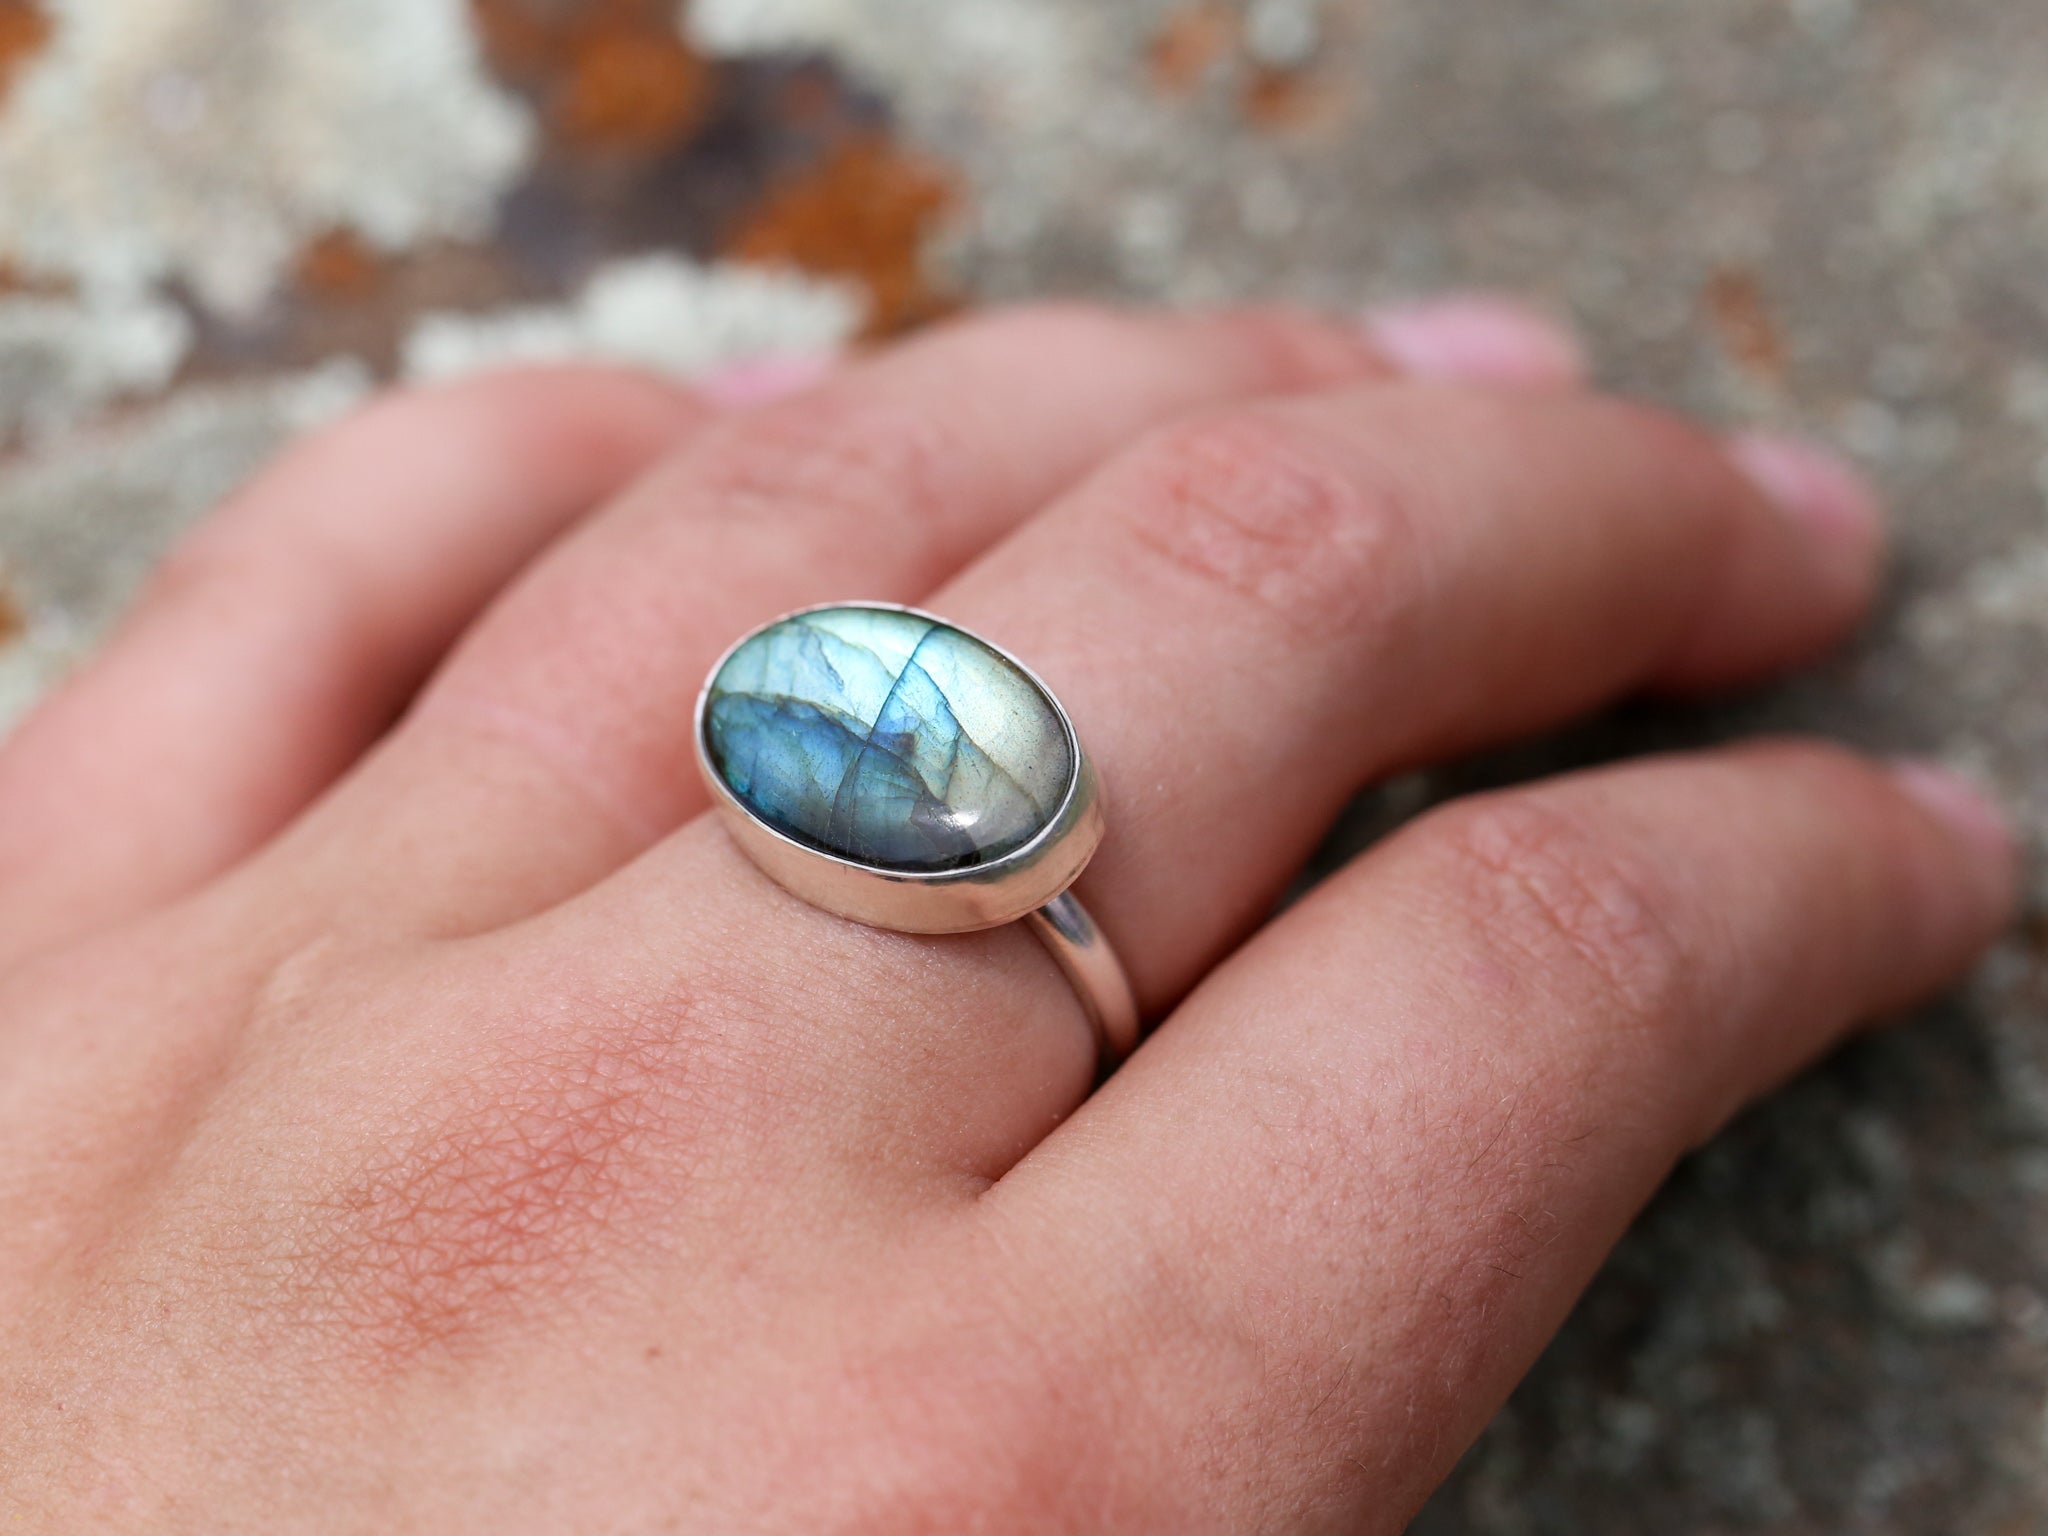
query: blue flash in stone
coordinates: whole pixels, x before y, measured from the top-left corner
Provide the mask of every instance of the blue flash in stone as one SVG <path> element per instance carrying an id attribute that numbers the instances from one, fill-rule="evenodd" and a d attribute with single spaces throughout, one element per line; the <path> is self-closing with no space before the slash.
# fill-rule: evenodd
<path id="1" fill-rule="evenodd" d="M 710 683 L 704 725 L 708 755 L 721 780 L 750 812 L 791 838 L 850 861 L 903 873 L 933 873 L 991 863 L 1033 840 L 1058 814 L 1076 769 L 1064 721 L 1041 689 L 1013 663 L 971 635 L 932 619 L 892 609 L 846 606 L 800 614 L 754 634 L 731 654 Z"/>

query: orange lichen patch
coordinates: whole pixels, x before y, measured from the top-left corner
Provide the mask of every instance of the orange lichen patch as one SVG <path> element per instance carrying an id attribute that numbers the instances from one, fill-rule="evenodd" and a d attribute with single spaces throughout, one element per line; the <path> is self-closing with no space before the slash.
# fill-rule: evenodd
<path id="1" fill-rule="evenodd" d="M 309 245 L 300 255 L 292 282 L 266 325 L 259 357 L 267 367 L 309 365 L 341 354 L 363 359 L 378 373 L 387 374 L 398 366 L 404 338 L 422 314 L 446 310 L 484 311 L 545 301 L 551 294 L 520 269 L 517 256 L 504 241 L 429 240 L 404 253 L 381 253 L 348 233 L 332 232 Z M 181 376 L 190 382 L 216 382 L 246 376 L 254 361 L 246 339 L 203 326 Z"/>
<path id="2" fill-rule="evenodd" d="M 16 70 L 48 42 L 52 24 L 39 7 L 28 0 L 0 0 L 0 92 L 4 92 Z"/>
<path id="3" fill-rule="evenodd" d="M 564 138 L 588 146 L 629 150 L 659 150 L 684 138 L 704 116 L 714 71 L 682 41 L 668 0 L 470 0 L 486 53 L 496 70 L 535 98 Z"/>
<path id="4" fill-rule="evenodd" d="M 470 9 L 487 57 L 498 70 L 517 76 L 543 69 L 554 53 L 560 18 L 542 11 L 526 0 L 470 0 Z"/>
<path id="5" fill-rule="evenodd" d="M 1328 129 L 1341 124 L 1349 115 L 1350 99 L 1333 81 L 1313 71 L 1264 67 L 1253 70 L 1244 84 L 1240 105 L 1245 120 L 1254 128 L 1268 132 L 1307 132 Z"/>
<path id="6" fill-rule="evenodd" d="M 1239 49 L 1241 29 L 1237 15 L 1217 4 L 1197 4 L 1173 13 L 1153 39 L 1149 60 L 1151 77 L 1156 87 L 1167 94 L 1184 94 L 1198 87 L 1208 76 Z"/>
<path id="7" fill-rule="evenodd" d="M 325 298 L 354 299 L 363 297 L 375 289 L 382 270 L 379 261 L 357 237 L 345 230 L 337 230 L 317 240 L 302 253 L 296 273 L 298 286 L 304 291 Z"/>
<path id="8" fill-rule="evenodd" d="M 683 43 L 671 24 L 656 32 L 635 25 L 621 24 L 592 30 L 573 43 L 569 76 L 555 102 L 555 116 L 570 137 L 587 143 L 632 149 L 656 149 L 682 139 L 702 118 L 709 96 L 711 69 Z"/>
<path id="9" fill-rule="evenodd" d="M 1783 381 L 1789 361 L 1786 344 L 1756 275 L 1744 269 L 1722 268 L 1714 273 L 1706 286 L 1704 300 L 1707 315 L 1728 354 L 1743 370 L 1761 380 L 1773 383 Z"/>
<path id="10" fill-rule="evenodd" d="M 953 300 L 929 287 L 922 262 L 927 240 L 957 200 L 953 181 L 939 165 L 876 136 L 849 142 L 812 169 L 774 189 L 729 243 L 728 253 L 742 260 L 796 266 L 812 273 L 854 279 L 866 287 L 872 299 L 871 335 L 890 334 L 938 316 L 955 306 Z"/>

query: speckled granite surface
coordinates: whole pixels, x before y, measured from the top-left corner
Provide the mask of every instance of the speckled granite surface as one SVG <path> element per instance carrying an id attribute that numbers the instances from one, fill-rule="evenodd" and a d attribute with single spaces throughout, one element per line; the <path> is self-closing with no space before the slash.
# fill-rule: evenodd
<path id="1" fill-rule="evenodd" d="M 1642 712 L 1406 790 L 1431 795 L 1630 747 L 1764 728 L 1820 728 L 1878 748 L 1941 753 L 1991 776 L 2022 809 L 2038 850 L 2048 828 L 2048 22 L 2015 0 L 1461 0 L 1119 0 L 700 0 L 683 16 L 666 0 L 0 0 L 0 568 L 15 636 L 0 647 L 0 713 L 20 706 L 101 624 L 150 552 L 286 435 L 327 417 L 379 380 L 537 353 L 623 354 L 688 373 L 748 352 L 801 350 L 916 323 L 956 304 L 1059 291 L 1184 302 L 1273 294 L 1336 307 L 1456 283 L 1523 288 L 1581 317 L 1615 385 L 1730 420 L 1800 426 L 1848 446 L 1890 487 L 1902 511 L 1902 566 L 1884 621 L 1861 647 L 1814 677 L 1709 717 Z M 2048 1531 L 2048 929 L 2037 918 L 1960 998 L 1852 1051 L 1740 1125 L 1689 1166 L 1621 1250 L 1557 1347 L 1417 1527 L 1431 1536 L 1583 1536 L 1641 1532 L 2029 1536 Z"/>

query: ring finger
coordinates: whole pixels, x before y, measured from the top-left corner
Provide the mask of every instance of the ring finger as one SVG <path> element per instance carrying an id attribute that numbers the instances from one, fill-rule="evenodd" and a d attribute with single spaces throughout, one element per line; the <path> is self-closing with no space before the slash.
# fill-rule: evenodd
<path id="1" fill-rule="evenodd" d="M 932 607 L 1030 661 L 1063 700 L 1102 772 L 1113 829 L 1080 891 L 1125 959 L 1147 1012 L 1162 1011 L 1261 918 L 1345 799 L 1374 775 L 1538 726 L 1640 686 L 1699 687 L 1732 682 L 1803 660 L 1839 635 L 1869 599 L 1880 536 L 1869 498 L 1845 472 L 1787 443 L 1722 443 L 1659 414 L 1581 395 L 1527 396 L 1414 386 L 1270 402 L 1170 428 L 1129 453 L 932 597 Z M 690 1046 L 832 1085 L 812 1130 L 872 1158 L 877 1124 L 925 1166 L 995 1176 L 1083 1097 L 1093 1070 L 1090 1037 L 1065 981 L 1031 940 L 1013 929 L 940 942 L 864 929 L 800 904 L 746 866 L 715 825 L 701 821 L 557 919 L 574 953 L 602 952 L 601 934 L 647 932 L 657 994 L 673 998 L 753 952 L 745 986 L 772 1004 Z"/>

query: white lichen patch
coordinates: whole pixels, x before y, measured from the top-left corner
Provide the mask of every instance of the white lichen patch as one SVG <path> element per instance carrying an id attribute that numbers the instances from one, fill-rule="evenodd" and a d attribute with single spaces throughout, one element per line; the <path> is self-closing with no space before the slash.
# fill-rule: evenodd
<path id="1" fill-rule="evenodd" d="M 1190 159 L 1203 106 L 1150 88 L 1148 63 L 1168 22 L 1185 11 L 1185 0 L 1119 0 L 1113 5 L 1029 0 L 690 0 L 680 14 L 693 44 L 712 54 L 824 53 L 885 93 L 905 138 L 941 156 L 967 190 L 928 256 L 947 282 L 991 300 L 1042 293 L 1045 279 L 1030 256 L 1057 242 L 1063 262 L 1110 271 L 1126 297 L 1188 304 L 1214 301 L 1247 286 L 1251 273 L 1225 280 L 1200 248 L 1206 229 L 1199 214 L 1263 179 L 1265 209 L 1301 203 L 1286 156 L 1263 138 L 1199 134 L 1204 154 Z M 1260 59 L 1302 60 L 1326 44 L 1324 7 L 1301 0 L 1274 0 L 1251 15 L 1235 78 Z M 1296 243 L 1298 219 L 1284 212 L 1276 242 Z M 1256 281 L 1270 287 L 1271 269 L 1261 262 Z"/>
<path id="2" fill-rule="evenodd" d="M 836 353 L 861 329 L 867 309 L 863 294 L 852 285 L 815 279 L 793 271 L 728 263 L 705 266 L 674 256 L 658 255 L 621 261 L 601 269 L 570 304 L 473 314 L 443 313 L 425 316 L 404 343 L 403 370 L 412 380 L 437 379 L 511 363 L 596 359 L 644 366 L 685 378 L 700 377 L 732 364 L 765 357 L 805 357 Z"/>
<path id="3" fill-rule="evenodd" d="M 184 280 L 204 304 L 234 315 L 256 310 L 308 238 L 346 227 L 378 250 L 396 251 L 433 237 L 468 238 L 486 234 L 494 204 L 524 163 L 533 132 L 523 108 L 487 81 L 463 0 L 47 0 L 56 26 L 52 42 L 14 82 L 0 122 L 0 256 L 29 273 L 72 280 L 89 290 L 131 292 L 171 279 Z"/>
<path id="4" fill-rule="evenodd" d="M 17 297 L 0 300 L 0 442 L 43 436 L 70 425 L 122 397 L 154 392 L 168 383 L 190 348 L 193 328 L 188 316 L 171 304 L 145 298 L 116 298 L 89 304 L 56 298 Z"/>
<path id="5" fill-rule="evenodd" d="M 952 112 L 978 99 L 984 110 L 1005 117 L 1040 110 L 1059 96 L 1065 83 L 1083 72 L 1092 31 L 1076 25 L 1077 8 L 1018 0 L 720 0 L 690 0 L 683 8 L 683 24 L 695 45 L 715 54 L 827 51 L 902 97 L 911 112 Z"/>

